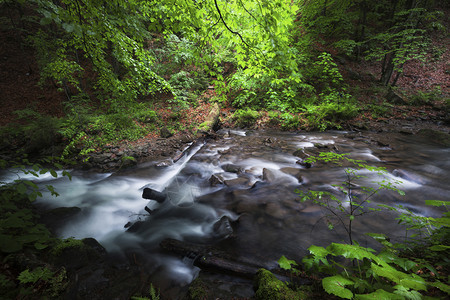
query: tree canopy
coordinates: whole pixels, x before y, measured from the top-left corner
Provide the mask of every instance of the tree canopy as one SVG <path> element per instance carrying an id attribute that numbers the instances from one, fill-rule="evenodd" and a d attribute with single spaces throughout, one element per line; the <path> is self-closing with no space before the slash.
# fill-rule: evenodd
<path id="1" fill-rule="evenodd" d="M 162 94 L 174 96 L 167 101 L 176 106 L 185 107 L 205 86 L 214 85 L 218 102 L 225 102 L 237 109 L 278 111 L 288 127 L 297 127 L 300 121 L 289 114 L 304 113 L 310 126 L 319 129 L 336 126 L 340 120 L 354 117 L 359 108 L 355 97 L 345 81 L 337 62 L 365 60 L 379 62 L 380 73 L 376 75 L 383 86 L 394 86 L 402 74 L 405 63 L 413 59 L 424 60 L 430 40 L 428 33 L 443 29 L 440 20 L 439 1 L 399 0 L 394 1 L 302 0 L 244 0 L 162 1 L 120 0 L 108 1 L 86 0 L 1 0 L 0 5 L 18 10 L 30 26 L 21 28 L 28 44 L 36 50 L 42 86 L 52 84 L 66 93 L 65 112 L 69 118 L 63 126 L 63 134 L 73 145 L 85 140 L 89 130 L 99 128 L 110 135 L 120 128 L 131 127 L 139 133 L 132 135 L 130 131 L 119 136 L 126 139 L 135 138 L 143 133 L 142 128 L 135 125 L 133 120 L 148 119 L 153 112 L 147 107 L 147 116 L 143 116 L 140 100 L 157 98 Z M 104 114 L 93 119 L 85 118 L 90 103 L 101 103 Z M 131 116 L 123 116 L 125 110 Z"/>

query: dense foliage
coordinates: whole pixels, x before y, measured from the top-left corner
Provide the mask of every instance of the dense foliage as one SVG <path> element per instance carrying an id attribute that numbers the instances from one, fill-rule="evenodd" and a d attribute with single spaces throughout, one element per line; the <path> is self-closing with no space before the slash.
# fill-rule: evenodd
<path id="1" fill-rule="evenodd" d="M 240 110 L 231 120 L 237 120 L 237 126 L 252 126 L 256 118 L 245 119 L 240 111 L 259 110 L 272 111 L 272 118 L 284 129 L 308 128 L 324 130 L 331 127 L 340 127 L 343 122 L 356 116 L 360 108 L 350 88 L 345 83 L 337 60 L 358 60 L 362 58 L 381 62 L 379 78 L 382 85 L 395 85 L 401 75 L 404 64 L 412 59 L 425 59 L 429 43 L 428 33 L 445 29 L 440 22 L 443 13 L 435 8 L 442 4 L 438 1 L 418 1 L 404 0 L 371 2 L 367 1 L 328 0 L 314 1 L 296 0 L 256 1 L 252 0 L 167 1 L 162 1 L 26 0 L 1 0 L 0 5 L 11 12 L 18 12 L 19 22 L 11 17 L 10 23 L 26 45 L 35 49 L 41 77 L 40 84 L 43 88 L 56 87 L 64 92 L 66 100 L 64 104 L 65 120 L 54 120 L 34 115 L 28 131 L 7 130 L 16 137 L 28 136 L 36 127 L 49 128 L 41 136 L 55 137 L 31 148 L 47 148 L 62 139 L 66 145 L 63 155 L 86 154 L 108 143 L 139 138 L 161 126 L 155 111 L 156 102 L 162 99 L 172 108 L 182 109 L 197 105 L 200 97 L 208 85 L 214 86 L 217 96 L 215 100 Z M 40 126 L 45 119 L 49 126 Z"/>

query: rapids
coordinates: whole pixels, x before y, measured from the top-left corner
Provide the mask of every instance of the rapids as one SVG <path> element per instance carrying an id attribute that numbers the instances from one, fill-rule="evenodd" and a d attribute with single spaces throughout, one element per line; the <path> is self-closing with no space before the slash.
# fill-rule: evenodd
<path id="1" fill-rule="evenodd" d="M 450 176 L 450 148 L 444 148 L 422 136 L 397 134 L 353 133 L 342 132 L 302 133 L 221 130 L 217 139 L 194 145 L 179 161 L 165 168 L 158 168 L 155 161 L 116 173 L 102 174 L 85 171 L 72 171 L 72 179 L 44 177 L 35 180 L 40 185 L 52 185 L 61 196 L 55 198 L 46 193 L 37 203 L 48 208 L 77 206 L 82 210 L 57 230 L 59 237 L 95 238 L 110 252 L 122 258 L 132 251 L 146 258 L 148 269 L 155 283 L 168 293 L 176 287 L 186 286 L 198 275 L 199 269 L 192 265 L 192 261 L 161 252 L 158 245 L 163 239 L 171 238 L 198 243 L 217 243 L 222 238 L 214 229 L 214 224 L 224 216 L 237 223 L 231 237 L 220 242 L 220 246 L 229 253 L 245 261 L 256 262 L 269 268 L 276 266 L 278 258 L 282 255 L 299 260 L 307 253 L 307 248 L 312 244 L 324 246 L 333 241 L 347 241 L 346 232 L 337 224 L 334 231 L 328 229 L 324 210 L 310 202 L 301 203 L 295 189 L 328 191 L 340 195 L 334 186 L 345 180 L 344 167 L 318 163 L 309 168 L 296 163 L 300 158 L 293 154 L 300 149 L 309 154 L 331 150 L 341 153 L 349 153 L 349 158 L 365 160 L 369 165 L 386 167 L 388 173 L 385 178 L 369 172 L 360 171 L 366 177 L 357 180 L 356 185 L 377 187 L 373 182 L 385 179 L 402 181 L 397 187 L 405 192 L 406 196 L 390 191 L 383 191 L 373 196 L 371 206 L 379 204 L 403 205 L 415 213 L 426 216 L 439 216 L 439 208 L 425 206 L 425 200 L 450 200 L 450 187 L 447 180 Z M 397 222 L 395 213 L 384 211 L 364 215 L 354 221 L 355 238 L 363 246 L 377 247 L 376 243 L 364 233 L 370 232 L 385 233 L 394 241 L 403 239 L 405 228 Z M 141 198 L 142 190 L 147 187 L 167 193 L 167 200 L 161 204 Z M 125 225 L 142 221 L 136 230 L 127 230 Z M 151 215 L 144 209 L 145 205 L 152 211 Z"/>

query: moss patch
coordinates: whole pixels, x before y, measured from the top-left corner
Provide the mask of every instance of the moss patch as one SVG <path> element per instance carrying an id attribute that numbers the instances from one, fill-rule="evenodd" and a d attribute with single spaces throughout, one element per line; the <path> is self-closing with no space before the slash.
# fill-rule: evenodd
<path id="1" fill-rule="evenodd" d="M 276 278 L 274 274 L 269 271 L 265 269 L 260 269 L 257 273 L 255 280 L 255 288 L 256 292 L 255 295 L 255 299 L 268 300 L 307 299 L 307 297 L 305 293 L 301 291 L 295 291 L 289 288 L 286 283 Z"/>

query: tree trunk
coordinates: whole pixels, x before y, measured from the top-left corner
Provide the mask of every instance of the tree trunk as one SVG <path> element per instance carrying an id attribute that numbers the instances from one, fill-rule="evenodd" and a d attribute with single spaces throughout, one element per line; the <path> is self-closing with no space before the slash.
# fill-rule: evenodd
<path id="1" fill-rule="evenodd" d="M 402 73 L 403 72 L 397 71 L 396 75 L 392 84 L 392 86 L 395 86 L 398 80 Z M 403 67 L 403 64 L 401 64 L 400 69 L 404 68 Z"/>
<path id="2" fill-rule="evenodd" d="M 382 69 L 382 73 L 381 77 L 380 82 L 385 86 L 389 85 L 390 80 L 392 76 L 394 68 L 393 57 L 394 59 L 394 54 L 391 53 L 386 55 L 384 59 L 384 65 Z"/>
<path id="3" fill-rule="evenodd" d="M 357 32 L 355 33 L 356 41 L 361 43 L 364 39 L 365 35 L 365 30 L 367 22 L 367 13 L 368 7 L 366 1 L 362 1 L 360 4 L 360 16 L 358 24 L 360 28 L 359 32 L 357 26 Z M 356 58 L 358 61 L 361 54 L 361 46 L 359 45 L 357 47 Z"/>

